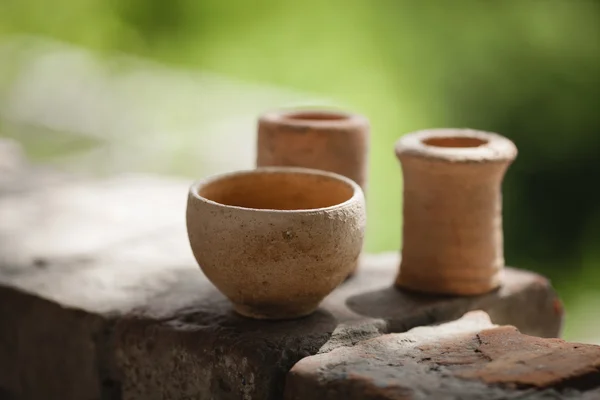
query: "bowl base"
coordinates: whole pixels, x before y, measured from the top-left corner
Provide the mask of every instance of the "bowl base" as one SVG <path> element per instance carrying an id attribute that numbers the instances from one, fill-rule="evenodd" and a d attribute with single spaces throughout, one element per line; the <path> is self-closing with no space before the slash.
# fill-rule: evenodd
<path id="1" fill-rule="evenodd" d="M 318 304 L 303 307 L 299 307 L 292 309 L 288 307 L 283 308 L 270 307 L 266 308 L 249 306 L 247 305 L 233 304 L 233 308 L 235 312 L 245 317 L 254 319 L 265 320 L 283 320 L 296 319 L 308 316 L 317 310 Z"/>

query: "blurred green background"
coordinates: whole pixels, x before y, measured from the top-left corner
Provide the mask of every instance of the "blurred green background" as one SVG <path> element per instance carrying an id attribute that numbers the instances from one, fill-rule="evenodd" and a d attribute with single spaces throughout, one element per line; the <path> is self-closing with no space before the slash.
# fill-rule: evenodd
<path id="1" fill-rule="evenodd" d="M 600 183 L 600 120 L 597 103 L 600 98 L 600 2 L 579 0 L 449 1 L 338 0 L 325 1 L 113 0 L 0 0 L 0 39 L 5 41 L 4 51 L 0 54 L 0 134 L 21 140 L 35 160 L 46 161 L 102 144 L 101 135 L 83 135 L 11 117 L 13 85 L 24 69 L 21 61 L 33 46 L 29 35 L 58 40 L 91 50 L 105 75 L 131 77 L 146 64 L 114 61 L 124 54 L 158 62 L 162 67 L 180 71 L 201 71 L 232 79 L 247 91 L 249 83 L 258 93 L 264 88 L 283 88 L 299 95 L 281 95 L 285 101 L 334 104 L 366 114 L 372 122 L 372 148 L 370 174 L 368 249 L 373 252 L 400 248 L 401 182 L 399 167 L 393 153 L 393 142 L 405 132 L 432 127 L 468 127 L 499 132 L 514 140 L 521 153 L 507 174 L 504 186 L 506 263 L 538 271 L 549 277 L 565 301 L 568 314 L 565 338 L 600 343 Z M 246 104 L 256 117 L 254 98 L 238 96 L 233 83 L 225 93 L 206 79 L 206 100 L 182 112 L 174 95 L 154 104 L 156 116 L 169 109 L 170 117 L 161 134 L 151 136 L 172 153 L 167 164 L 138 169 L 193 176 L 208 172 L 201 157 L 183 157 L 177 152 L 203 140 L 209 142 L 221 134 L 211 125 L 192 132 L 179 128 L 195 114 L 230 119 Z M 41 114 L 45 103 L 35 101 L 43 96 L 52 109 L 54 92 L 66 85 L 58 84 L 49 91 L 37 88 L 30 100 Z M 68 71 L 57 71 L 51 81 L 73 82 Z M 208 111 L 202 107 L 218 97 L 222 107 Z M 127 133 L 116 138 L 117 147 L 127 146 Z M 144 108 L 143 92 L 133 103 Z M 85 92 L 86 80 L 74 85 Z M 273 105 L 279 97 L 272 96 L 265 104 Z M 76 110 L 64 118 L 78 116 Z"/>

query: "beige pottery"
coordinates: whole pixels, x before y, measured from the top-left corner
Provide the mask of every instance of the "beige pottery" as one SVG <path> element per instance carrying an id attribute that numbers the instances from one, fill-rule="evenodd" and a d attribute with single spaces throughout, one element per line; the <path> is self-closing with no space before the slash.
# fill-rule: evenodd
<path id="1" fill-rule="evenodd" d="M 323 298 L 340 284 L 357 263 L 361 250 L 366 222 L 364 196 L 359 186 L 348 178 L 329 172 L 299 168 L 271 167 L 218 175 L 195 183 L 190 189 L 187 208 L 187 226 L 190 243 L 196 260 L 207 277 L 233 304 L 234 310 L 245 316 L 260 319 L 289 319 L 308 315 L 316 309 Z"/>

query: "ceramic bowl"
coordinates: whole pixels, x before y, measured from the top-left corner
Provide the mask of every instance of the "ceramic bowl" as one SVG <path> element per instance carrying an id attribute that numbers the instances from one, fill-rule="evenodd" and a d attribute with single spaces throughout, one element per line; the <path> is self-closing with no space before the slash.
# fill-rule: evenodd
<path id="1" fill-rule="evenodd" d="M 289 319 L 308 315 L 316 309 L 323 298 L 339 285 L 356 266 L 361 250 L 366 222 L 364 195 L 359 186 L 352 180 L 334 173 L 301 168 L 281 167 L 266 167 L 253 170 L 229 173 L 211 177 L 193 184 L 189 192 L 187 210 L 187 229 L 192 250 L 200 267 L 207 277 L 233 304 L 235 311 L 245 316 L 260 319 Z"/>

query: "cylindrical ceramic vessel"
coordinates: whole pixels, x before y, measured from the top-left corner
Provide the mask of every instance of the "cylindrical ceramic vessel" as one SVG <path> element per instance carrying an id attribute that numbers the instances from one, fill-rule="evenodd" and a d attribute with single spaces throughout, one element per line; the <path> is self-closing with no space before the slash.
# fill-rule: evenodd
<path id="1" fill-rule="evenodd" d="M 354 180 L 366 194 L 367 176 L 367 167 L 369 143 L 369 122 L 365 117 L 355 114 L 342 112 L 321 110 L 281 110 L 264 113 L 259 119 L 258 126 L 257 151 L 257 166 L 290 166 L 316 169 L 334 172 Z"/>
<path id="2" fill-rule="evenodd" d="M 504 266 L 503 243 L 501 185 L 506 170 L 517 154 L 517 149 L 509 139 L 493 133 L 464 129 L 435 129 L 408 134 L 397 141 L 395 150 L 402 166 L 404 190 L 403 211 L 403 241 L 401 266 L 396 282 L 397 286 L 422 292 L 439 294 L 474 295 L 485 293 L 499 287 Z"/>
<path id="3" fill-rule="evenodd" d="M 321 300 L 340 284 L 357 263 L 361 250 L 366 222 L 364 196 L 359 186 L 348 178 L 328 172 L 300 168 L 272 167 L 218 175 L 196 183 L 190 189 L 187 208 L 187 226 L 189 239 L 195 258 L 208 279 L 231 300 L 236 311 L 245 316 L 261 319 L 289 319 L 308 315 L 316 309 Z"/>
<path id="4" fill-rule="evenodd" d="M 368 156 L 370 137 L 370 127 L 368 119 L 364 116 L 348 112 L 318 109 L 298 109 L 294 110 L 277 110 L 264 113 L 258 120 L 257 152 L 256 167 L 284 166 L 308 168 L 334 172 L 356 181 L 366 195 L 367 190 Z M 352 275 L 358 266 L 358 262 L 348 275 Z"/>

